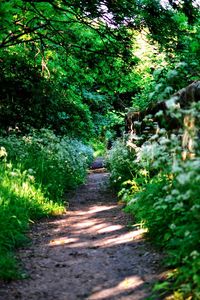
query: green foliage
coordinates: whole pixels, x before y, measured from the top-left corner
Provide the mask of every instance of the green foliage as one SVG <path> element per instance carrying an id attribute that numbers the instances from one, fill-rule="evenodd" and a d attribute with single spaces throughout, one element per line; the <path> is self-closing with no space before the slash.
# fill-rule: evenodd
<path id="1" fill-rule="evenodd" d="M 62 196 L 64 190 L 72 188 L 83 182 L 87 166 L 91 161 L 92 154 L 90 148 L 83 145 L 80 140 L 93 145 L 97 155 L 103 155 L 107 144 L 123 133 L 124 113 L 131 105 L 135 109 L 144 110 L 153 102 L 169 98 L 175 92 L 195 80 L 199 80 L 200 36 L 198 1 L 174 1 L 128 0 L 104 1 L 104 7 L 101 0 L 86 1 L 78 0 L 73 1 L 1 0 L 0 5 L 0 87 L 1 91 L 0 122 L 1 128 L 0 147 L 0 156 L 12 162 L 12 172 L 19 174 L 10 179 L 6 193 L 10 191 L 13 200 L 13 185 L 16 180 L 27 183 L 30 194 L 36 192 L 36 217 L 46 212 L 46 202 L 52 201 L 49 210 L 53 209 Z M 184 236 L 184 222 L 194 219 L 196 224 L 197 196 L 193 190 L 189 204 L 179 199 L 177 195 L 170 195 L 174 189 L 181 193 L 180 175 L 171 169 L 176 157 L 178 167 L 188 176 L 190 166 L 181 165 L 179 141 L 172 135 L 170 142 L 166 133 L 159 140 L 155 136 L 145 144 L 129 152 L 123 142 L 117 141 L 109 154 L 108 165 L 112 173 L 111 177 L 115 185 L 121 188 L 120 197 L 129 204 L 129 209 L 137 214 L 149 229 L 149 235 L 153 237 L 158 233 L 155 243 L 166 246 L 173 260 L 179 267 L 178 280 L 185 283 L 185 291 L 191 287 L 198 293 L 197 285 L 200 277 L 194 272 L 199 266 L 198 259 L 191 256 L 190 252 L 196 255 L 196 234 L 190 239 Z M 6 251 L 0 260 L 4 270 L 6 265 L 13 266 L 5 276 L 12 277 L 16 263 Z M 190 189 L 198 190 L 196 179 L 199 175 L 195 172 L 194 183 L 184 186 L 185 196 Z M 24 213 L 20 213 L 20 218 L 10 207 L 4 214 L 4 218 L 16 215 L 20 223 Z M 25 202 L 30 203 L 29 195 L 24 198 L 20 193 L 19 200 L 23 212 Z M 1 173 L 10 174 L 9 164 L 3 163 Z M 169 225 L 173 220 L 177 230 L 173 233 Z M 175 202 L 184 204 L 177 211 Z M 44 202 L 41 207 L 37 204 L 42 200 L 44 196 Z M 193 262 L 189 273 L 190 256 Z M 172 197 L 173 201 L 166 201 L 165 197 Z M 197 232 L 196 225 L 190 231 Z M 183 246 L 182 240 L 189 246 Z M 30 206 L 30 214 L 34 214 Z M 17 210 L 17 204 L 12 208 Z"/>
<path id="2" fill-rule="evenodd" d="M 40 186 L 35 184 L 35 181 L 31 171 L 23 171 L 19 168 L 15 167 L 10 163 L 1 162 L 0 169 L 1 182 L 0 197 L 0 225 L 1 229 L 0 234 L 0 278 L 9 279 L 20 276 L 16 261 L 13 255 L 13 250 L 18 247 L 24 245 L 28 240 L 25 234 L 31 219 L 33 221 L 39 218 L 53 214 L 59 214 L 65 211 L 62 203 L 49 200 L 44 194 Z"/>
<path id="3" fill-rule="evenodd" d="M 89 141 L 89 143 L 92 147 L 94 150 L 94 154 L 93 154 L 95 158 L 98 157 L 105 156 L 106 152 L 106 147 L 105 142 L 101 141 L 97 141 L 96 139 L 93 139 Z"/>
<path id="4" fill-rule="evenodd" d="M 199 246 L 200 224 L 199 220 L 200 210 L 200 203 L 199 198 L 200 188 L 200 156 L 197 133 L 199 129 L 198 120 L 195 127 L 188 129 L 186 125 L 182 129 L 180 128 L 178 134 L 170 134 L 166 130 L 162 129 L 159 134 L 153 136 L 140 146 L 135 146 L 131 151 L 135 153 L 135 158 L 125 145 L 120 145 L 120 153 L 118 144 L 111 152 L 111 179 L 115 181 L 121 189 L 119 195 L 127 204 L 126 211 L 134 215 L 137 221 L 142 223 L 148 230 L 147 236 L 159 247 L 163 248 L 167 253 L 166 264 L 171 267 L 176 268 L 176 271 L 170 279 L 170 284 L 166 285 L 166 290 L 169 291 L 169 286 L 172 291 L 177 289 L 183 297 L 192 297 L 199 300 L 200 287 L 199 282 L 200 278 L 199 267 L 200 259 Z M 178 111 L 173 109 L 173 115 L 180 119 L 189 115 L 191 119 L 199 114 L 199 103 L 195 103 L 188 109 Z M 188 148 L 183 148 L 180 136 L 187 137 L 193 145 L 193 153 L 187 153 L 193 158 L 187 159 L 183 159 Z M 113 153 L 119 153 L 112 162 Z M 134 168 L 135 173 L 130 174 L 130 170 Z M 127 180 L 123 183 L 120 179 Z"/>
<path id="5" fill-rule="evenodd" d="M 145 109 L 152 103 L 157 103 L 155 102 L 166 100 L 178 90 L 188 85 L 188 83 L 199 79 L 199 64 L 198 59 L 193 58 L 188 61 L 181 58 L 176 58 L 173 63 L 167 63 L 166 57 L 163 61 L 163 66 L 158 67 L 157 65 L 152 75 L 149 79 L 147 83 L 136 96 L 132 98 L 132 106 L 141 110 Z"/>
<path id="6" fill-rule="evenodd" d="M 74 188 L 85 180 L 87 166 L 91 163 L 93 156 L 91 148 L 74 139 L 56 136 L 52 131 L 43 128 L 40 132 L 34 130 L 31 134 L 24 136 L 19 136 L 12 134 L 5 138 L 0 137 L 0 156 L 1 160 L 0 169 L 1 186 L 0 191 L 0 270 L 0 277 L 7 279 L 20 276 L 13 254 L 13 250 L 27 242 L 25 234 L 28 228 L 29 223 L 43 217 L 54 214 L 62 214 L 65 210 L 64 203 L 62 199 L 64 191 Z"/>
<path id="7" fill-rule="evenodd" d="M 69 87 L 63 90 L 63 82 L 55 79 L 54 77 L 50 78 L 46 78 L 40 71 L 40 65 L 34 66 L 26 49 L 24 55 L 17 55 L 17 64 L 16 61 L 16 53 L 4 53 L 3 59 L 0 65 L 1 74 L 0 77 L 1 97 L 0 122 L 2 129 L 6 130 L 10 127 L 14 128 L 17 127 L 22 131 L 27 131 L 27 127 L 32 127 L 36 128 L 49 127 L 55 129 L 58 133 L 67 134 L 73 136 L 77 135 L 85 137 L 84 129 L 87 129 L 87 135 L 92 132 L 92 126 L 91 113 L 88 106 L 82 102 L 81 95 L 74 87 Z M 17 50 L 21 50 L 24 48 L 22 47 Z"/>
<path id="8" fill-rule="evenodd" d="M 107 167 L 111 172 L 111 180 L 114 186 L 115 185 L 119 185 L 119 184 L 124 182 L 134 175 L 136 171 L 136 165 L 132 163 L 135 157 L 135 154 L 130 153 L 128 149 L 126 148 L 124 143 L 120 140 L 119 140 L 114 143 L 114 144 L 112 148 L 108 153 L 107 160 Z"/>
<path id="9" fill-rule="evenodd" d="M 0 144 L 5 148 L 8 153 L 7 159 L 18 165 L 20 165 L 22 170 L 30 170 L 35 177 L 35 181 L 42 187 L 44 192 L 51 195 L 52 199 L 59 199 L 62 195 L 64 190 L 76 187 L 78 184 L 82 183 L 85 177 L 87 166 L 91 163 L 93 155 L 91 148 L 74 139 L 71 139 L 67 137 L 60 137 L 55 135 L 52 131 L 46 129 L 42 129 L 39 131 L 33 130 L 31 134 L 25 136 L 17 137 L 14 133 L 5 138 L 0 138 Z"/>
<path id="10" fill-rule="evenodd" d="M 25 1 L 17 0 L 11 2 L 1 1 L 1 20 L 3 25 L 0 31 L 1 47 L 0 55 L 1 87 L 2 92 L 1 96 L 0 121 L 2 129 L 6 130 L 10 127 L 18 127 L 24 132 L 29 125 L 37 128 L 48 127 L 60 133 L 72 136 L 79 136 L 88 140 L 104 131 L 104 137 L 107 130 L 114 136 L 115 129 L 111 128 L 112 119 L 109 114 L 113 111 L 118 114 L 130 106 L 132 101 L 134 107 L 145 108 L 151 103 L 167 97 L 179 88 L 184 86 L 188 81 L 194 80 L 198 77 L 199 69 L 199 25 L 198 12 L 194 5 L 189 5 L 189 14 L 186 8 L 188 4 L 184 1 L 183 6 L 171 2 L 164 6 L 158 1 L 132 1 L 130 5 L 127 1 L 112 6 L 108 1 L 106 9 L 114 15 L 109 22 L 104 19 L 105 15 L 101 9 L 97 9 L 99 1 L 92 1 L 91 5 L 77 1 L 68 6 L 64 1 L 51 2 Z M 187 66 L 178 67 L 180 63 Z M 160 76 L 154 75 L 160 71 Z M 84 17 L 87 10 L 87 18 Z M 95 14 L 96 19 L 92 20 Z"/>
<path id="11" fill-rule="evenodd" d="M 148 31 L 137 36 L 135 47 L 139 43 L 140 47 L 136 54 L 139 59 L 136 69 L 140 75 L 134 76 L 134 82 L 141 88 L 132 95 L 132 106 L 140 110 L 146 109 L 151 103 L 168 99 L 172 94 L 195 80 L 199 80 L 200 44 L 199 37 L 200 39 L 199 12 L 195 8 L 200 4 L 192 4 L 192 1 L 183 1 L 183 4 L 177 3 L 173 3 L 173 9 L 169 6 L 174 2 L 170 0 L 170 5 L 166 3 L 165 12 L 159 8 L 159 1 L 144 1 L 147 6 L 147 12 L 152 11 L 159 13 L 155 19 L 148 15 L 149 21 Z M 165 19 L 167 17 L 166 12 L 172 21 L 171 23 Z M 188 13 L 194 19 L 190 24 Z M 164 22 L 164 26 L 159 26 L 159 21 Z M 188 4 L 191 10 L 184 9 Z M 152 20 L 154 24 L 151 24 Z"/>

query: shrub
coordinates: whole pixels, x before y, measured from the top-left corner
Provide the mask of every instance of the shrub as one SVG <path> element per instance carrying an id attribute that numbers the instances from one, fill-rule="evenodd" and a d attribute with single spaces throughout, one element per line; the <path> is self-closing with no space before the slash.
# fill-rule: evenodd
<path id="1" fill-rule="evenodd" d="M 23 171 L 15 167 L 10 163 L 2 163 L 1 161 L 0 168 L 1 185 L 0 194 L 0 271 L 0 278 L 9 279 L 20 275 L 17 264 L 12 252 L 15 248 L 23 245 L 28 240 L 25 234 L 28 228 L 28 224 L 32 221 L 50 214 L 57 214 L 61 213 L 65 210 L 63 203 L 57 201 L 56 203 L 52 201 L 44 195 L 40 186 L 35 184 L 34 176 L 27 171 Z"/>
<path id="2" fill-rule="evenodd" d="M 16 260 L 13 254 L 14 249 L 22 245 L 28 241 L 26 234 L 29 224 L 39 218 L 54 214 L 60 214 L 65 211 L 64 202 L 62 198 L 64 190 L 73 188 L 84 181 L 88 164 L 90 164 L 92 159 L 92 151 L 90 147 L 84 145 L 79 141 L 65 137 L 58 137 L 49 130 L 44 129 L 40 131 L 34 131 L 30 134 L 22 137 L 15 134 L 5 137 L 0 137 L 0 180 L 1 178 L 0 198 L 0 278 L 9 279 L 21 276 Z"/>
<path id="3" fill-rule="evenodd" d="M 74 139 L 71 139 L 65 136 L 63 137 L 56 136 L 51 130 L 45 129 L 37 131 L 32 131 L 31 134 L 25 136 L 19 137 L 14 134 L 4 138 L 0 138 L 0 144 L 7 150 L 8 154 L 7 160 L 10 160 L 14 163 L 20 165 L 21 170 L 28 170 L 35 176 L 35 180 L 41 187 L 43 191 L 53 199 L 59 199 L 62 195 L 64 190 L 73 188 L 84 181 L 87 167 L 91 162 L 93 157 L 93 153 L 91 148 Z"/>
<path id="4" fill-rule="evenodd" d="M 158 246 L 167 252 L 166 264 L 176 270 L 170 280 L 174 283 L 166 286 L 167 289 L 171 288 L 175 292 L 174 297 L 178 294 L 180 299 L 200 299 L 200 244 L 199 240 L 200 232 L 200 200 L 199 196 L 200 190 L 200 154 L 197 134 L 199 126 L 197 117 L 199 114 L 199 104 L 197 103 L 192 105 L 190 109 L 185 110 L 173 111 L 173 117 L 178 117 L 181 119 L 188 115 L 191 120 L 196 116 L 196 125 L 192 127 L 187 127 L 187 124 L 175 134 L 171 134 L 165 130 L 160 130 L 160 134 L 153 136 L 140 146 L 135 146 L 135 158 L 132 154 L 133 161 L 127 159 L 130 155 L 127 148 L 121 144 L 120 152 L 118 152 L 118 146 L 111 151 L 119 154 L 114 157 L 110 156 L 117 159 L 110 164 L 111 172 L 111 178 L 115 180 L 121 188 L 120 194 L 127 203 L 126 211 L 134 215 L 136 219 L 148 228 L 147 236 Z M 129 177 L 128 184 L 123 185 L 121 178 L 127 180 L 127 173 Z M 188 149 L 182 147 L 186 139 L 188 142 Z M 129 171 L 134 169 L 135 174 Z M 120 154 L 125 152 L 125 156 Z"/>
<path id="5" fill-rule="evenodd" d="M 125 181 L 133 177 L 136 172 L 136 164 L 134 164 L 135 153 L 130 152 L 125 146 L 125 142 L 119 139 L 114 143 L 114 144 L 112 148 L 108 153 L 107 157 L 106 162 L 108 168 L 111 172 L 111 181 L 113 185 L 117 187 Z"/>

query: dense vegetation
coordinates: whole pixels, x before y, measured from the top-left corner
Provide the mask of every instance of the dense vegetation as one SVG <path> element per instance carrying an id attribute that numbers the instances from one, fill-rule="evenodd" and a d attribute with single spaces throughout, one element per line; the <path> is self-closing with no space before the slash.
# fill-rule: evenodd
<path id="1" fill-rule="evenodd" d="M 47 129 L 42 129 L 39 131 L 34 130 L 30 133 L 23 136 L 17 136 L 14 132 L 8 136 L 0 138 L 1 147 L 0 150 L 1 163 L 0 170 L 1 181 L 0 198 L 0 223 L 1 227 L 0 236 L 0 277 L 7 279 L 21 275 L 18 271 L 12 252 L 15 247 L 21 246 L 28 241 L 25 235 L 29 223 L 34 221 L 39 218 L 51 215 L 64 213 L 66 204 L 63 199 L 64 191 L 71 189 L 83 182 L 86 174 L 86 170 L 92 159 L 92 149 L 76 139 L 56 136 L 53 132 Z"/>
<path id="2" fill-rule="evenodd" d="M 156 285 L 156 289 L 161 289 L 161 295 L 165 295 L 166 291 L 175 291 L 174 298 L 168 299 L 199 299 L 200 291 L 200 276 L 199 272 L 200 260 L 199 248 L 200 222 L 199 218 L 200 212 L 200 203 L 199 194 L 200 178 L 199 174 L 200 166 L 199 148 L 198 139 L 196 133 L 199 129 L 199 125 L 193 129 L 186 127 L 179 129 L 178 134 L 171 133 L 164 128 L 160 129 L 158 133 L 148 138 L 141 145 L 134 144 L 135 148 L 127 148 L 125 141 L 118 141 L 110 152 L 108 158 L 108 165 L 111 171 L 111 177 L 113 184 L 119 189 L 118 198 L 126 203 L 125 211 L 132 214 L 136 222 L 141 224 L 142 227 L 148 228 L 147 236 L 153 243 L 167 254 L 165 258 L 165 264 L 172 269 L 167 282 Z M 181 110 L 182 117 L 186 116 L 197 117 L 200 112 L 199 102 L 189 109 Z M 181 137 L 188 138 L 193 142 L 192 152 L 188 153 L 188 149 L 183 149 Z M 180 111 L 172 109 L 171 113 L 180 119 Z M 152 123 L 152 119 L 146 118 L 148 125 Z M 185 159 L 186 154 L 192 157 L 192 159 Z"/>
<path id="3" fill-rule="evenodd" d="M 105 0 L 82 1 L 78 0 L 32 1 L 18 0 L 9 1 L 3 0 L 0 4 L 0 82 L 1 94 L 0 117 L 0 155 L 1 159 L 0 172 L 1 181 L 0 198 L 0 277 L 9 279 L 18 275 L 12 251 L 26 241 L 25 234 L 29 223 L 40 217 L 64 211 L 63 195 L 65 191 L 75 187 L 84 181 L 86 170 L 92 159 L 91 145 L 97 154 L 105 153 L 106 144 L 112 142 L 124 132 L 124 116 L 127 111 L 145 110 L 154 103 L 169 99 L 173 93 L 199 79 L 200 65 L 200 34 L 199 1 L 185 0 L 152 1 L 148 0 L 115 1 Z M 127 210 L 135 215 L 148 229 L 149 237 L 160 247 L 164 248 L 168 254 L 167 263 L 175 269 L 171 280 L 175 285 L 164 283 L 167 290 L 172 287 L 175 292 L 175 299 L 200 299 L 199 217 L 199 147 L 194 132 L 189 132 L 194 140 L 195 157 L 182 160 L 182 144 L 178 138 L 166 130 L 161 130 L 158 136 L 148 137 L 143 144 L 137 144 L 135 150 L 127 148 L 126 142 L 117 141 L 109 154 L 109 163 L 111 170 L 111 177 L 123 200 L 127 202 Z M 172 111 L 173 117 L 179 120 L 179 136 L 185 131 L 182 120 L 187 113 L 195 117 L 199 112 L 199 104 L 193 105 L 189 99 L 187 109 Z M 195 132 L 199 129 L 196 123 Z"/>

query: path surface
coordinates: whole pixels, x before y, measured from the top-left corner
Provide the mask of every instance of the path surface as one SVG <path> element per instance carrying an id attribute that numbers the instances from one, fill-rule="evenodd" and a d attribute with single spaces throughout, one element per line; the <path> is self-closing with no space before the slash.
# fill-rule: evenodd
<path id="1" fill-rule="evenodd" d="M 155 253 L 146 242 L 142 239 L 141 230 L 129 230 L 126 225 L 128 220 L 126 215 L 122 211 L 115 198 L 107 188 L 108 174 L 103 172 L 98 173 L 94 170 L 88 177 L 87 183 L 79 188 L 76 193 L 71 197 L 69 210 L 64 216 L 54 219 L 43 221 L 34 226 L 30 234 L 33 241 L 31 247 L 20 250 L 19 255 L 24 268 L 29 275 L 28 279 L 7 284 L 0 288 L 0 300 L 7 300 L 19 299 L 26 300 L 74 300 L 78 299 L 97 300 L 110 300 L 119 299 L 136 300 L 147 299 L 150 293 L 152 282 L 161 276 L 158 271 L 159 254 Z"/>

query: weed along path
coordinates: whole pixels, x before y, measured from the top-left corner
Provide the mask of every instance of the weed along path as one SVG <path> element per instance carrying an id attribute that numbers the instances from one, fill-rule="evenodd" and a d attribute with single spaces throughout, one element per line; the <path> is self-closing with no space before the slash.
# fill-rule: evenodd
<path id="1" fill-rule="evenodd" d="M 101 170 L 92 170 L 88 176 L 87 183 L 79 188 L 71 198 L 68 213 L 58 218 L 46 220 L 34 225 L 30 234 L 32 241 L 32 245 L 19 251 L 19 255 L 23 268 L 29 276 L 26 280 L 20 280 L 2 285 L 0 289 L 0 300 L 20 299 L 27 300 L 74 300 L 79 299 L 96 300 L 100 299 L 105 300 L 123 299 L 132 300 L 148 299 L 151 292 L 151 284 L 160 277 L 159 266 L 160 256 L 152 250 L 148 243 L 143 240 L 141 229 L 130 230 L 127 226 L 128 218 L 122 211 L 115 198 L 107 187 L 109 174 Z"/>

